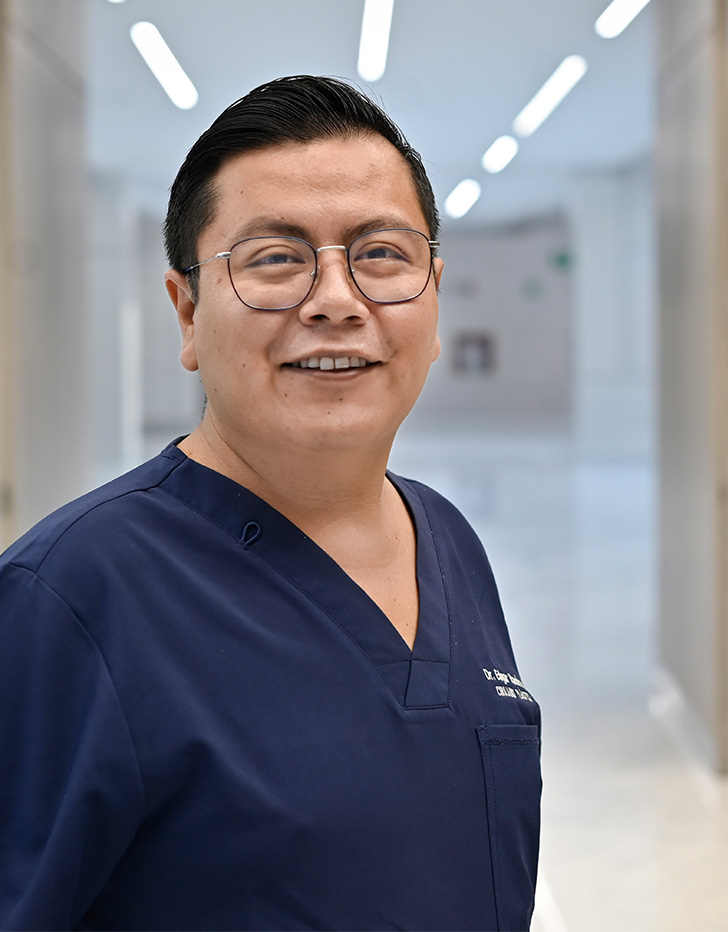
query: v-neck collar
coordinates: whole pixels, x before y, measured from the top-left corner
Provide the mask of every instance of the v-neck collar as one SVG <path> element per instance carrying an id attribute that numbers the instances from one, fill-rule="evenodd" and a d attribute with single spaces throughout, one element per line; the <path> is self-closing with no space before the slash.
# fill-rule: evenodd
<path id="1" fill-rule="evenodd" d="M 176 461 L 177 465 L 160 487 L 214 523 L 286 578 L 319 607 L 363 652 L 377 669 L 404 709 L 438 708 L 448 705 L 450 680 L 450 615 L 444 576 L 435 538 L 425 505 L 414 484 L 389 473 L 388 477 L 405 502 L 414 523 L 417 549 L 416 564 L 419 595 L 419 619 L 414 648 L 410 649 L 389 619 L 363 589 L 320 547 L 287 518 L 252 492 L 225 476 L 189 458 L 174 444 L 170 444 L 161 455 Z"/>

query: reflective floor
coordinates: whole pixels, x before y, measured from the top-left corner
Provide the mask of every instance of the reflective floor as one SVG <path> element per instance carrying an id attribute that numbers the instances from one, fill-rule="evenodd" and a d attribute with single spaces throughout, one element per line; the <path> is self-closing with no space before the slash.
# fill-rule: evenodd
<path id="1" fill-rule="evenodd" d="M 672 725 L 669 691 L 658 690 L 653 640 L 656 609 L 655 472 L 650 462 L 583 462 L 573 455 L 567 440 L 551 437 L 488 437 L 404 434 L 398 439 L 391 462 L 393 471 L 428 482 L 456 503 L 479 532 L 494 565 L 523 680 L 541 703 L 544 717 L 542 857 L 533 932 L 720 932 L 728 931 L 728 788 L 684 748 Z"/>

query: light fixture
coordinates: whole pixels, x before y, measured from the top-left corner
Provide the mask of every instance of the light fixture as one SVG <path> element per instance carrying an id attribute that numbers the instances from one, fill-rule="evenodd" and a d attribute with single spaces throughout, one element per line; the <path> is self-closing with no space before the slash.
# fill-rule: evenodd
<path id="1" fill-rule="evenodd" d="M 174 104 L 181 109 L 189 109 L 195 106 L 199 98 L 198 92 L 186 74 L 156 27 L 150 22 L 138 22 L 131 27 L 130 33 L 132 40 L 148 66 Z"/>
<path id="2" fill-rule="evenodd" d="M 388 49 L 394 0 L 365 0 L 364 7 L 357 69 L 361 78 L 368 82 L 375 82 L 383 76 L 386 68 Z"/>
<path id="3" fill-rule="evenodd" d="M 595 22 L 594 28 L 598 35 L 607 39 L 617 37 L 632 21 L 647 4 L 650 0 L 613 0 Z"/>
<path id="4" fill-rule="evenodd" d="M 483 168 L 490 173 L 494 174 L 503 170 L 517 154 L 519 146 L 517 141 L 513 136 L 507 135 L 503 135 L 496 139 L 491 145 L 482 157 L 481 163 Z"/>
<path id="5" fill-rule="evenodd" d="M 558 67 L 516 117 L 513 123 L 513 129 L 516 134 L 525 138 L 535 132 L 584 75 L 587 70 L 587 61 L 580 55 L 571 55 L 564 59 Z"/>
<path id="6" fill-rule="evenodd" d="M 124 0 L 109 0 L 109 2 L 114 3 L 121 3 L 126 1 Z"/>
<path id="7" fill-rule="evenodd" d="M 467 179 L 460 182 L 447 197 L 445 201 L 444 208 L 447 215 L 454 219 L 459 219 L 467 213 L 480 197 L 481 193 L 481 186 L 475 179 Z"/>

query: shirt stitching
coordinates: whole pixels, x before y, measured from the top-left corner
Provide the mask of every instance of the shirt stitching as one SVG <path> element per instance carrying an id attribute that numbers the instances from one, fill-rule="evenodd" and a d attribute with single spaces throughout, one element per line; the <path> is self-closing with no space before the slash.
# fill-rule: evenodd
<path id="1" fill-rule="evenodd" d="M 170 471 L 153 483 L 126 490 L 96 503 L 85 510 L 66 526 L 51 543 L 34 570 L 24 567 L 39 575 L 43 565 L 55 548 L 72 528 L 81 521 L 99 508 L 133 494 L 141 492 L 147 492 L 159 487 L 162 482 L 169 478 L 173 471 L 180 466 L 183 460 L 174 464 Z M 22 563 L 14 564 L 23 567 Z"/>
<path id="2" fill-rule="evenodd" d="M 450 705 L 452 690 L 453 637 L 452 614 L 452 608 L 446 576 L 444 572 L 439 546 L 428 508 L 416 484 L 410 480 L 400 480 L 407 483 L 420 502 L 425 513 L 441 578 L 447 611 L 447 616 L 449 640 L 448 681 L 447 706 Z"/>

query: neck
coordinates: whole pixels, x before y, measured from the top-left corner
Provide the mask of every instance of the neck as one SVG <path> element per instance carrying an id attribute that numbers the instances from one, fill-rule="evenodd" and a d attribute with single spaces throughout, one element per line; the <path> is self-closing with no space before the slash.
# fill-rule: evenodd
<path id="1" fill-rule="evenodd" d="M 386 480 L 386 469 L 393 437 L 366 448 L 359 446 L 332 448 L 309 447 L 292 449 L 276 446 L 264 449 L 241 442 L 231 442 L 224 438 L 213 421 L 206 416 L 196 430 L 180 443 L 180 449 L 192 459 L 238 482 L 282 513 L 308 534 L 316 538 L 316 529 L 353 517 L 375 517 L 382 507 L 389 484 Z"/>
<path id="2" fill-rule="evenodd" d="M 414 529 L 407 509 L 393 485 L 386 480 L 386 466 L 392 440 L 364 447 L 358 445 L 329 447 L 264 448 L 259 444 L 230 443 L 215 427 L 214 422 L 206 417 L 198 429 L 179 445 L 189 457 L 239 482 L 283 514 L 333 558 L 339 565 L 379 606 L 409 646 L 413 646 L 418 620 L 418 594 L 416 576 L 416 545 Z"/>

